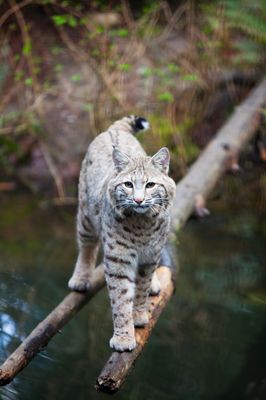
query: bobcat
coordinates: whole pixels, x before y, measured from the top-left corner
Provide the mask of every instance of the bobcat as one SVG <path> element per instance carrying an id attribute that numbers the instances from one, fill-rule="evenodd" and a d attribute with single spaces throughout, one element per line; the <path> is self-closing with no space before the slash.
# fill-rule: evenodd
<path id="1" fill-rule="evenodd" d="M 77 237 L 79 249 L 79 253 L 73 275 L 69 281 L 69 288 L 78 291 L 85 291 L 89 288 L 91 275 L 94 269 L 100 240 L 103 246 L 105 277 L 111 302 L 114 332 L 110 342 L 110 347 L 118 351 L 129 351 L 137 347 L 134 332 L 134 326 L 141 327 L 148 323 L 147 300 L 150 289 L 153 294 L 158 294 L 160 290 L 159 281 L 155 274 L 152 280 L 153 273 L 159 262 L 161 253 L 168 236 L 170 217 L 170 209 L 175 191 L 174 181 L 168 176 L 169 162 L 170 156 L 167 148 L 162 148 L 152 157 L 147 156 L 134 134 L 148 127 L 148 122 L 143 117 L 129 116 L 121 119 L 112 124 L 107 131 L 100 134 L 91 143 L 82 164 L 79 182 L 79 205 L 77 219 Z"/>

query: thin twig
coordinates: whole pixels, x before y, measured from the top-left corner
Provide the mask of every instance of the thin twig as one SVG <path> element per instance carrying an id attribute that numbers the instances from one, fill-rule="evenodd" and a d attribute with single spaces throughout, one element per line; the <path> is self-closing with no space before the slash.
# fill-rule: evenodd
<path id="1" fill-rule="evenodd" d="M 14 5 L 5 12 L 0 18 L 0 27 L 2 26 L 11 15 L 17 12 L 23 8 L 24 7 L 34 2 L 31 0 L 25 0 L 18 4 L 16 4 Z"/>

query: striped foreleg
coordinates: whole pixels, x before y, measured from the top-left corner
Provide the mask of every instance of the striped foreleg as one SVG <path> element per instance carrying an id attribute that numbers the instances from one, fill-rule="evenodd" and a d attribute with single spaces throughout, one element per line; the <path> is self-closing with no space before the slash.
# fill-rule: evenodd
<path id="1" fill-rule="evenodd" d="M 136 327 L 140 327 L 146 325 L 149 319 L 147 306 L 149 291 L 150 291 L 153 273 L 157 265 L 157 262 L 153 262 L 155 263 L 145 264 L 139 266 L 136 281 L 136 286 L 134 302 L 133 314 L 134 324 Z"/>
<path id="2" fill-rule="evenodd" d="M 124 257 L 118 257 L 114 255 L 107 254 L 105 257 L 105 275 L 111 303 L 113 322 L 113 326 L 114 330 L 112 338 L 110 340 L 110 347 L 118 351 L 125 351 L 134 349 L 136 346 L 136 342 L 134 333 L 133 314 L 132 316 L 135 285 L 135 271 L 136 269 L 134 263 L 130 258 Z"/>

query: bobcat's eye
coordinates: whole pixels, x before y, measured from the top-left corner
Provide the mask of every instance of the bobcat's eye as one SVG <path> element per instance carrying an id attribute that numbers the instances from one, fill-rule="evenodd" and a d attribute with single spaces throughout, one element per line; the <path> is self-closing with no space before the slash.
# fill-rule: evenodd
<path id="1" fill-rule="evenodd" d="M 153 182 L 149 182 L 146 184 L 146 188 L 148 189 L 153 188 L 156 184 Z"/>
<path id="2" fill-rule="evenodd" d="M 123 183 L 125 184 L 123 185 L 127 188 L 128 188 L 132 189 L 133 187 L 133 186 L 132 182 L 128 181 L 127 181 Z"/>

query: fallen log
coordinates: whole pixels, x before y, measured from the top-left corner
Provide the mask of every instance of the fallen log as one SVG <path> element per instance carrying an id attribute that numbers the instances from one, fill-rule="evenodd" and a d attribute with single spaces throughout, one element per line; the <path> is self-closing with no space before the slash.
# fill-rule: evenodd
<path id="1" fill-rule="evenodd" d="M 261 108 L 266 104 L 266 79 L 264 79 L 251 93 L 245 101 L 239 106 L 223 128 L 219 131 L 217 136 L 206 148 L 188 173 L 177 186 L 176 194 L 172 217 L 172 233 L 184 225 L 190 215 L 198 204 L 202 205 L 203 200 L 206 199 L 224 171 L 228 169 L 235 159 L 238 153 L 257 130 L 260 123 Z M 70 293 L 32 332 L 24 341 L 9 357 L 0 368 L 0 385 L 4 385 L 10 382 L 52 338 L 88 301 L 94 295 L 104 286 L 103 267 L 96 267 L 91 288 L 86 294 L 76 293 Z M 118 390 L 144 346 L 160 313 L 163 309 L 174 291 L 173 272 L 165 268 L 159 268 L 158 272 L 163 286 L 160 295 L 150 300 L 150 309 L 151 317 L 149 323 L 146 327 L 136 331 L 137 339 L 137 348 L 131 352 L 118 353 L 114 351 L 96 382 L 96 389 L 110 393 Z"/>
<path id="2" fill-rule="evenodd" d="M 206 200 L 208 196 L 225 171 L 237 169 L 237 160 L 239 153 L 256 132 L 261 122 L 262 110 L 266 103 L 266 78 L 264 78 L 258 86 L 252 90 L 247 99 L 238 106 L 233 114 L 218 132 L 215 137 L 207 146 L 203 151 L 186 176 L 178 183 L 176 193 L 172 214 L 172 227 L 174 232 L 183 226 L 194 209 L 199 199 Z"/>

